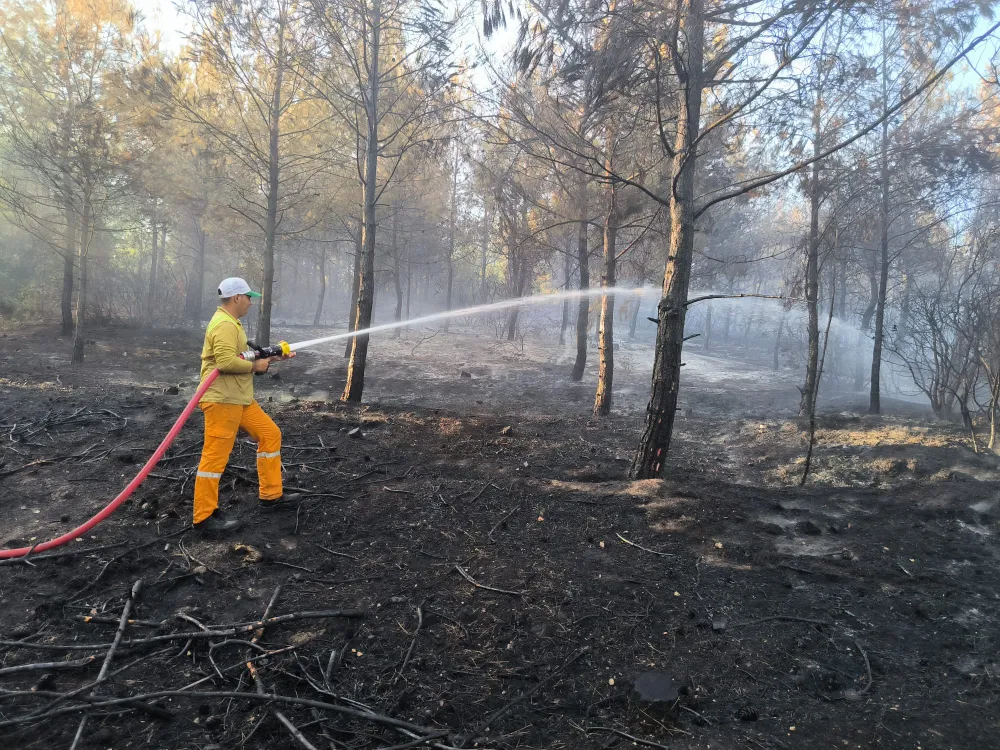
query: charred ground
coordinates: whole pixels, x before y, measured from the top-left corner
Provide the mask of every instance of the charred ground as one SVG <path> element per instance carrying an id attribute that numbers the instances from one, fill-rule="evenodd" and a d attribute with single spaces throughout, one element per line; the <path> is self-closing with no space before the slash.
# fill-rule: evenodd
<path id="1" fill-rule="evenodd" d="M 997 551 L 1000 516 L 1000 471 L 994 455 L 975 454 L 961 431 L 912 416 L 875 419 L 853 415 L 849 395 L 829 403 L 819 429 L 814 478 L 804 489 L 796 486 L 806 439 L 789 410 L 797 399 L 792 379 L 692 353 L 677 442 L 665 481 L 624 482 L 648 380 L 643 347 L 623 347 L 616 386 L 617 415 L 600 421 L 588 417 L 593 378 L 572 385 L 558 351 L 546 342 L 509 345 L 469 334 L 410 333 L 378 347 L 361 409 L 331 401 L 343 383 L 343 361 L 334 353 L 308 353 L 258 382 L 258 397 L 284 430 L 286 483 L 311 493 L 298 513 L 263 518 L 256 507 L 252 449 L 241 440 L 225 482 L 222 503 L 247 524 L 233 539 L 210 541 L 185 532 L 202 425 L 198 415 L 135 497 L 68 555 L 0 568 L 2 690 L 34 694 L 0 695 L 0 732 L 17 748 L 69 747 L 82 715 L 71 698 L 42 713 L 54 696 L 95 681 L 106 649 L 52 649 L 110 642 L 134 581 L 144 581 L 108 680 L 95 689 L 100 701 L 171 690 L 208 678 L 190 691 L 255 692 L 245 660 L 294 646 L 255 663 L 269 691 L 401 719 L 440 733 L 440 744 L 503 748 L 595 748 L 632 745 L 623 734 L 671 748 L 990 748 L 1000 736 Z M 98 331 L 86 366 L 68 366 L 68 345 L 47 328 L 9 332 L 2 340 L 2 538 L 6 546 L 27 545 L 67 531 L 107 503 L 144 462 L 194 389 L 197 332 Z M 91 710 L 83 747 L 301 747 L 260 702 L 195 696 L 155 699 L 172 721 L 123 704 Z M 409 737 L 378 723 L 301 705 L 277 706 L 317 748 L 373 748 L 404 745 Z M 165 638 L 150 645 L 129 642 L 257 620 L 281 585 L 272 615 L 349 609 L 365 616 L 307 619 L 268 626 L 254 647 L 249 633 L 226 638 Z M 646 703 L 633 689 L 636 676 L 651 669 L 671 675 L 680 696 L 672 703 Z M 78 667 L 7 671 L 23 665 L 79 659 L 99 657 Z"/>

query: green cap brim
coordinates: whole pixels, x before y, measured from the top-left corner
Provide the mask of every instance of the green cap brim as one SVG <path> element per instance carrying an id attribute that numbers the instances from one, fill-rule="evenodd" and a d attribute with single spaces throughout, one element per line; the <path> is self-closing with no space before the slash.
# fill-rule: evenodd
<path id="1" fill-rule="evenodd" d="M 252 298 L 261 298 L 262 294 L 253 291 L 250 291 L 246 292 L 247 296 L 251 297 Z"/>

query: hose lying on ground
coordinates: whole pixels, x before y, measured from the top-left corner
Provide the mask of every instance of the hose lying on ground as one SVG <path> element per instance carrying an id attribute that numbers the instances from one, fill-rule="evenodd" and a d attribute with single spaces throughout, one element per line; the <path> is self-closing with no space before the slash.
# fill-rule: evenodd
<path id="1" fill-rule="evenodd" d="M 161 459 L 181 430 L 204 394 L 220 374 L 219 370 L 215 369 L 206 377 L 154 453 L 125 489 L 97 514 L 83 524 L 63 535 L 51 540 L 27 547 L 0 550 L 0 559 L 6 559 L 26 556 L 33 553 L 45 551 L 65 544 L 79 538 L 107 518 L 134 493 Z"/>

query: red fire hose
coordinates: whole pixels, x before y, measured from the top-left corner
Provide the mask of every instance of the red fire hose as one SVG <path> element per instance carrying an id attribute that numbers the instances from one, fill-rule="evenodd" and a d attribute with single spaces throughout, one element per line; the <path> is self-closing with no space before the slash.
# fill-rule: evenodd
<path id="1" fill-rule="evenodd" d="M 156 450 L 139 472 L 123 491 L 96 515 L 83 524 L 69 532 L 54 539 L 28 547 L 0 550 L 0 559 L 5 559 L 25 556 L 32 553 L 45 551 L 62 545 L 79 538 L 111 515 L 118 507 L 124 503 L 143 482 L 168 449 L 196 407 L 201 398 L 220 373 L 216 368 L 206 377 Z"/>

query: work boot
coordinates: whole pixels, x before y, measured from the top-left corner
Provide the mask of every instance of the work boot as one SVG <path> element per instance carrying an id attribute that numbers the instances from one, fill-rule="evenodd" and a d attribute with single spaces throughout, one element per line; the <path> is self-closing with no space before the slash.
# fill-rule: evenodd
<path id="1" fill-rule="evenodd" d="M 237 530 L 241 527 L 241 522 L 236 519 L 226 518 L 221 510 L 216 510 L 211 516 L 199 523 L 193 525 L 194 529 L 199 532 L 206 534 L 223 534 Z"/>
<path id="2" fill-rule="evenodd" d="M 274 500 L 259 499 L 259 506 L 261 510 L 267 512 L 285 510 L 294 510 L 298 508 L 299 503 L 303 497 L 301 493 L 286 493 Z"/>

